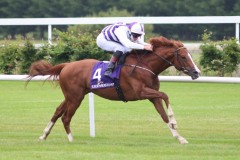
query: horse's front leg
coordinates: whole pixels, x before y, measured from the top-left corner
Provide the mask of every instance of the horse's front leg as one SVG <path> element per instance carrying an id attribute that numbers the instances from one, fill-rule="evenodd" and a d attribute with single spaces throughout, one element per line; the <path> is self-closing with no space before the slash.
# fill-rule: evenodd
<path id="1" fill-rule="evenodd" d="M 160 98 L 155 98 L 150 100 L 154 105 L 159 114 L 161 115 L 165 123 L 166 122 L 167 124 L 167 125 L 171 132 L 174 138 L 178 139 L 178 140 L 180 144 L 186 144 L 189 142 L 186 139 L 181 136 L 180 135 L 177 130 L 177 123 L 175 119 L 174 114 L 170 105 L 169 103 L 168 108 L 168 119 L 166 120 L 166 115 L 165 117 L 166 113 L 164 109 L 163 110 L 162 99 Z"/>
<path id="2" fill-rule="evenodd" d="M 182 144 L 187 144 L 188 142 L 186 139 L 181 136 L 180 135 L 177 130 L 177 123 L 175 119 L 173 111 L 169 102 L 169 98 L 168 97 L 164 92 L 160 92 L 149 88 L 146 88 L 142 90 L 142 98 L 146 98 L 150 100 L 154 105 L 156 109 L 161 116 L 165 123 L 167 123 L 168 127 L 170 130 L 173 136 L 174 137 Z M 165 111 L 163 107 L 162 100 L 163 99 L 167 107 L 168 111 L 168 116 L 167 116 Z"/>
<path id="3" fill-rule="evenodd" d="M 46 127 L 43 132 L 43 135 L 38 138 L 41 140 L 46 140 L 48 135 L 49 135 L 54 125 L 59 117 L 61 117 L 66 110 L 67 104 L 66 106 L 66 101 L 64 100 L 56 110 L 51 120 Z"/>
<path id="4" fill-rule="evenodd" d="M 168 106 L 168 114 L 169 120 L 168 127 L 170 130 L 173 136 L 174 137 L 179 140 L 180 143 L 183 144 L 187 144 L 188 142 L 184 137 L 180 136 L 180 135 L 177 130 L 177 123 L 175 119 L 174 114 L 172 110 L 170 103 Z"/>

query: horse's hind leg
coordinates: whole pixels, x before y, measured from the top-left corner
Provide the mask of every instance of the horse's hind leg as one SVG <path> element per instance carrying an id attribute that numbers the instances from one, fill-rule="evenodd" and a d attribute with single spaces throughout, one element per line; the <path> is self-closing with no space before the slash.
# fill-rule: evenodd
<path id="1" fill-rule="evenodd" d="M 71 132 L 70 125 L 71 120 L 77 109 L 81 103 L 84 98 L 84 94 L 82 97 L 80 94 L 79 98 L 71 98 L 71 100 L 68 100 L 67 103 L 67 109 L 64 113 L 62 117 L 62 121 L 66 132 L 68 137 L 68 139 L 71 143 L 73 141 L 73 137 Z"/>
<path id="2" fill-rule="evenodd" d="M 50 133 L 55 123 L 59 117 L 61 117 L 66 110 L 67 105 L 65 99 L 59 106 L 56 110 L 51 120 L 46 127 L 43 132 L 43 135 L 38 138 L 41 140 L 45 140 Z"/>
<path id="3" fill-rule="evenodd" d="M 181 144 L 185 144 L 189 142 L 179 134 L 177 130 L 177 123 L 175 119 L 174 114 L 170 105 L 168 97 L 165 93 L 161 92 L 160 93 L 160 98 L 155 98 L 150 100 L 154 105 L 156 109 L 162 117 L 165 122 L 167 123 L 168 127 L 170 130 L 174 138 L 175 137 Z M 168 118 L 166 118 L 166 113 L 164 109 L 163 108 L 162 99 L 163 99 L 167 107 L 168 111 Z"/>

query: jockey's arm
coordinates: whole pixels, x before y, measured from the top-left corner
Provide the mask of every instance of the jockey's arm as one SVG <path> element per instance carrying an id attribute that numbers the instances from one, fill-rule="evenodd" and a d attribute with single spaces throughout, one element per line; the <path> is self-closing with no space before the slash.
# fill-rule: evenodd
<path id="1" fill-rule="evenodd" d="M 144 45 L 150 45 L 150 44 L 143 41 L 141 37 L 139 37 L 136 42 L 136 43 Z"/>
<path id="2" fill-rule="evenodd" d="M 121 44 L 130 49 L 139 49 L 143 50 L 144 49 L 144 45 L 142 44 L 135 43 L 129 40 L 125 31 L 121 29 L 117 29 L 116 31 L 115 29 L 115 33 L 121 43 Z"/>
<path id="3" fill-rule="evenodd" d="M 136 41 L 136 43 L 144 45 L 144 50 L 147 50 L 152 51 L 152 45 L 143 41 L 143 40 L 140 36 Z"/>

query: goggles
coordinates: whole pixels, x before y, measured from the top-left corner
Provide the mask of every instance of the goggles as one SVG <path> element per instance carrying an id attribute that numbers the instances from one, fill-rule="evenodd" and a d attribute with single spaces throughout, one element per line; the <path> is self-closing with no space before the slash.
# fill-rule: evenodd
<path id="1" fill-rule="evenodd" d="M 135 38 L 137 38 L 141 36 L 141 34 L 133 33 L 130 34 Z"/>

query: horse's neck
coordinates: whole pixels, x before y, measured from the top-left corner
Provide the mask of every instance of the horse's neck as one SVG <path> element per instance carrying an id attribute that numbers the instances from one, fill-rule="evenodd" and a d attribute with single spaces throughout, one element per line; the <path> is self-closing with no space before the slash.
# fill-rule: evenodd
<path id="1" fill-rule="evenodd" d="M 164 60 L 160 58 L 160 56 L 158 56 L 154 53 L 145 53 L 142 51 L 137 51 L 139 52 L 131 53 L 128 58 L 127 58 L 126 64 L 138 65 L 142 67 L 146 68 L 150 70 L 157 75 L 159 74 L 171 66 L 171 65 Z M 165 57 L 166 56 L 161 56 L 163 57 Z"/>
<path id="2" fill-rule="evenodd" d="M 159 57 L 153 53 L 152 55 L 153 55 L 149 61 L 148 59 L 148 65 L 151 70 L 156 74 L 159 74 L 171 66 L 169 63 Z"/>

